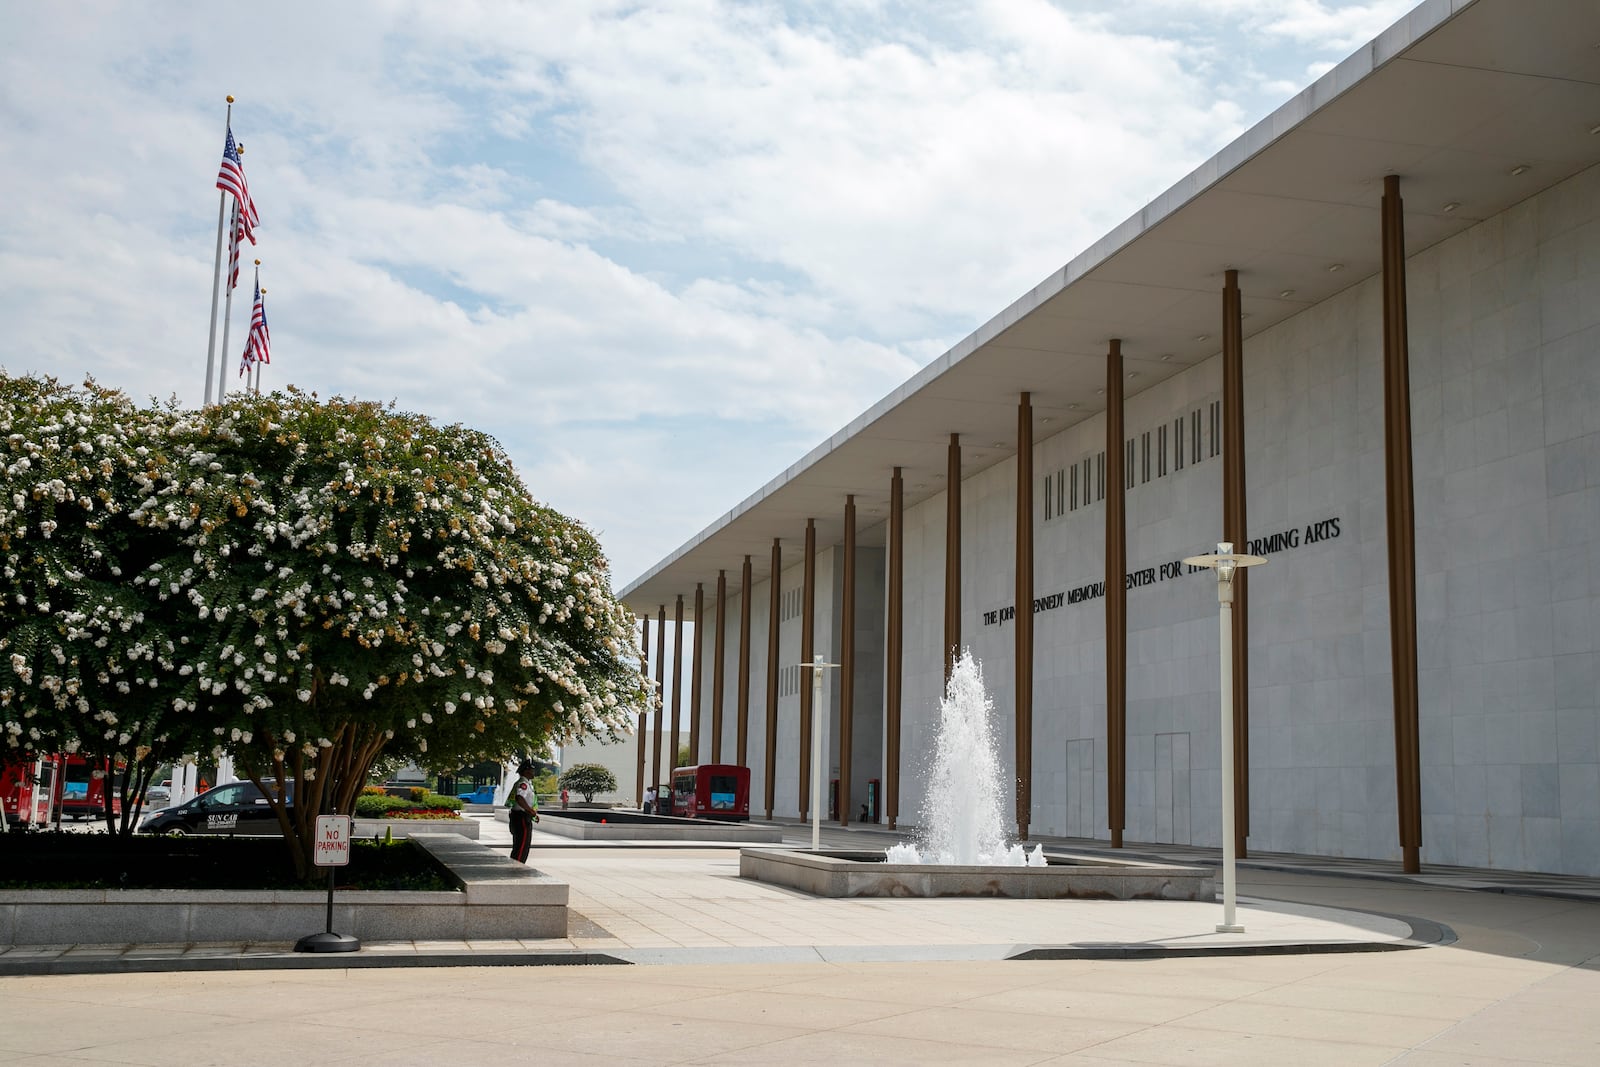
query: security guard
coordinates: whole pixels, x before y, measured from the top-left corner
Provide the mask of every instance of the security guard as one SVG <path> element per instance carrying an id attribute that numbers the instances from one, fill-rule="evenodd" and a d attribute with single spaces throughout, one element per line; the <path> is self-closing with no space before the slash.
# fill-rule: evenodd
<path id="1" fill-rule="evenodd" d="M 535 764 L 528 760 L 523 760 L 518 767 L 518 779 L 507 797 L 507 805 L 510 809 L 509 818 L 513 841 L 511 855 L 514 860 L 525 864 L 529 853 L 533 824 L 539 822 L 537 796 L 531 780 L 537 772 Z"/>

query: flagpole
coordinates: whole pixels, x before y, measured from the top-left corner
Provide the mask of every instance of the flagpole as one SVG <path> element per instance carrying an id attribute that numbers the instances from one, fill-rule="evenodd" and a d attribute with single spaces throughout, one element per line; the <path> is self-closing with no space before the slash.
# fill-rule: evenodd
<path id="1" fill-rule="evenodd" d="M 232 282 L 232 260 L 230 256 L 229 275 L 229 283 L 226 290 L 223 321 L 222 364 L 220 369 L 217 398 L 219 405 L 223 400 L 225 393 L 224 385 L 230 352 L 229 341 L 231 329 L 231 311 L 234 289 Z M 237 242 L 239 205 L 235 199 L 229 221 L 229 242 Z M 242 153 L 242 145 L 237 149 Z"/>
<path id="2" fill-rule="evenodd" d="M 216 325 L 224 235 L 223 230 L 225 220 L 227 191 L 220 189 L 216 250 L 213 274 L 213 290 L 210 315 L 210 327 L 204 396 L 205 407 L 212 404 L 212 377 L 215 365 L 216 339 Z M 231 129 L 231 106 L 234 100 L 230 93 L 227 97 L 227 127 Z"/>

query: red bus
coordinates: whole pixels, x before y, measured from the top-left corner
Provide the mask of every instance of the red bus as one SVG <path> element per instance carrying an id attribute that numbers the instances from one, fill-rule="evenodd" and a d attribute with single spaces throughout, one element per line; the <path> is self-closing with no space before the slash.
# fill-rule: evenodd
<path id="1" fill-rule="evenodd" d="M 77 754 L 49 754 L 36 757 L 30 761 L 9 761 L 0 766 L 0 804 L 5 824 L 45 825 L 63 818 L 98 818 L 103 814 L 108 782 L 112 781 L 109 760 L 88 760 Z M 113 790 L 111 797 L 113 815 L 121 815 L 120 794 Z"/>
<path id="2" fill-rule="evenodd" d="M 668 814 L 679 817 L 712 819 L 724 821 L 747 821 L 749 817 L 750 768 L 736 765 L 706 764 L 679 768 L 672 772 L 671 805 Z"/>

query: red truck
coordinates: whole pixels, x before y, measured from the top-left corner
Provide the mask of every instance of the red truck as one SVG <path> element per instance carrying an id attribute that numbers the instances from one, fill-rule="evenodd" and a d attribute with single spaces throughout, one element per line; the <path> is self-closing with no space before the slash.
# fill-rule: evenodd
<path id="1" fill-rule="evenodd" d="M 97 818 L 103 814 L 108 783 L 113 781 L 110 760 L 91 760 L 76 754 L 46 754 L 30 760 L 10 759 L 0 765 L 0 807 L 6 825 L 24 824 L 41 826 L 67 818 Z M 111 796 L 112 814 L 121 815 L 121 796 L 114 791 Z"/>
<path id="2" fill-rule="evenodd" d="M 678 768 L 673 771 L 671 786 L 671 807 L 664 814 L 688 818 L 701 818 L 728 821 L 748 821 L 749 815 L 750 769 L 737 765 L 705 764 Z"/>

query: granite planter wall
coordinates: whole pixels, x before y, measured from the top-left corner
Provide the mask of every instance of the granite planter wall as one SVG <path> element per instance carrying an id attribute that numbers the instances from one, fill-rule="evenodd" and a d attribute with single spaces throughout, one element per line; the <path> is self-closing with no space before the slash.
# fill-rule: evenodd
<path id="1" fill-rule="evenodd" d="M 782 841 L 782 829 L 772 824 L 726 823 L 708 819 L 689 819 L 621 814 L 615 817 L 616 821 L 601 822 L 591 818 L 563 817 L 559 812 L 542 812 L 538 829 L 551 834 L 585 841 L 675 841 L 749 843 L 778 843 Z"/>
<path id="2" fill-rule="evenodd" d="M 231 942 L 290 942 L 326 927 L 326 892 L 319 890 L 0 890 L 0 944 L 24 945 Z M 567 933 L 568 886 L 456 833 L 412 833 L 412 839 L 440 862 L 461 888 L 454 891 L 338 891 L 334 898 L 333 929 L 367 941 L 562 938 Z"/>
<path id="3" fill-rule="evenodd" d="M 452 833 L 474 840 L 480 837 L 481 825 L 476 819 L 468 818 L 431 820 L 409 819 L 378 819 L 356 818 L 353 822 L 352 835 L 358 838 L 384 837 L 386 833 L 395 838 L 407 838 L 415 835 L 429 833 Z"/>

